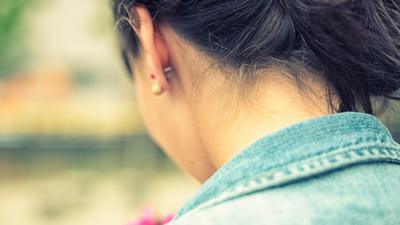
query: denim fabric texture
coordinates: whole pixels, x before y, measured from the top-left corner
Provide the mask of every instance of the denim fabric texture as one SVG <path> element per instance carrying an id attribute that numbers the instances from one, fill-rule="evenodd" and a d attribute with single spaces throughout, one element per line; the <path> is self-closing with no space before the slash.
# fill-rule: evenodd
<path id="1" fill-rule="evenodd" d="M 394 141 L 388 129 L 374 116 L 362 113 L 348 112 L 329 115 L 301 122 L 266 136 L 251 144 L 223 166 L 205 182 L 195 195 L 178 213 L 170 225 L 207 225 L 211 224 L 230 225 L 295 224 L 377 224 L 400 225 L 400 145 Z"/>

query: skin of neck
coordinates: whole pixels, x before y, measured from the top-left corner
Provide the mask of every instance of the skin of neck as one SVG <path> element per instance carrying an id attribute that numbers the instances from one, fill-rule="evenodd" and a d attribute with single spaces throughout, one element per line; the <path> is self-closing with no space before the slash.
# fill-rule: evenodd
<path id="1" fill-rule="evenodd" d="M 193 104 L 193 114 L 196 119 L 197 128 L 209 157 L 215 168 L 219 168 L 239 153 L 246 147 L 257 140 L 269 134 L 299 122 L 309 119 L 329 114 L 329 109 L 325 94 L 325 87 L 318 81 L 310 79 L 303 80 L 307 88 L 299 86 L 297 81 L 292 78 L 281 73 L 269 72 L 258 75 L 266 77 L 253 92 L 242 99 L 233 91 L 239 88 L 229 87 L 225 89 L 218 85 L 210 85 L 224 82 L 213 81 L 207 84 L 207 90 L 203 90 L 200 100 Z M 227 76 L 227 74 L 219 74 L 212 77 L 220 77 Z"/>

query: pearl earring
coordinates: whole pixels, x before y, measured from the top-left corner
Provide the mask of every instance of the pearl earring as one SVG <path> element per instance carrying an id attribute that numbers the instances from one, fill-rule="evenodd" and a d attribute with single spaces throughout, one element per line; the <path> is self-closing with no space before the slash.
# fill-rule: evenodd
<path id="1" fill-rule="evenodd" d="M 164 91 L 160 86 L 159 84 L 155 84 L 152 86 L 152 90 L 153 94 L 157 95 L 161 95 Z"/>

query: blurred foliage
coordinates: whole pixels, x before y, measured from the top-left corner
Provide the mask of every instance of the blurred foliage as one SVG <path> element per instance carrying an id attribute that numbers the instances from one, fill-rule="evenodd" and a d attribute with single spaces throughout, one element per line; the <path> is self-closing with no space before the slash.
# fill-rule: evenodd
<path id="1" fill-rule="evenodd" d="M 13 71 L 11 70 L 19 67 L 23 62 L 26 53 L 26 49 L 24 45 L 24 34 L 26 30 L 24 18 L 29 7 L 38 2 L 38 0 L 0 0 L 0 69 L 0 78 L 6 77 L 10 73 Z"/>

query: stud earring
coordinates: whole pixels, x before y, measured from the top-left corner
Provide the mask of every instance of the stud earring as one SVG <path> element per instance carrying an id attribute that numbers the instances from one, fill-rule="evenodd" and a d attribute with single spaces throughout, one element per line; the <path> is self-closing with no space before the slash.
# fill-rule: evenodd
<path id="1" fill-rule="evenodd" d="M 152 86 L 152 90 L 153 94 L 157 95 L 161 95 L 164 91 L 160 86 L 159 84 L 155 84 Z"/>

